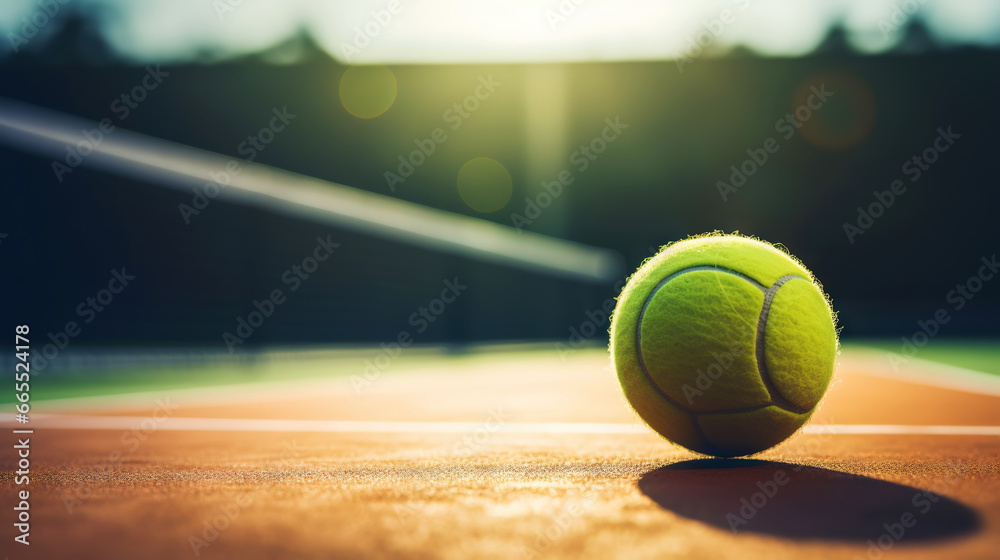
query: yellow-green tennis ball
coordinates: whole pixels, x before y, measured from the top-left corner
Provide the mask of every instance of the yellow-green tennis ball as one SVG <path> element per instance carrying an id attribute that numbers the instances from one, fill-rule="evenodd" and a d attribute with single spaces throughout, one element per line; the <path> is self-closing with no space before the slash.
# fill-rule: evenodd
<path id="1" fill-rule="evenodd" d="M 736 235 L 713 234 L 671 244 L 641 266 L 629 280 L 619 298 L 611 328 L 611 351 L 618 377 L 628 402 L 651 428 L 669 440 L 696 452 L 723 457 L 744 456 L 762 451 L 785 440 L 803 426 L 820 402 L 832 377 L 838 346 L 834 315 L 821 286 L 812 273 L 790 255 L 762 241 Z"/>

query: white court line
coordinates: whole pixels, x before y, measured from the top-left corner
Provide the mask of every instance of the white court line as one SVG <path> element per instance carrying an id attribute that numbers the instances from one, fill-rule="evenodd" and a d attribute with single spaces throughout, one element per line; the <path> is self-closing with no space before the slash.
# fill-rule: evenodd
<path id="1" fill-rule="evenodd" d="M 300 399 L 303 393 L 314 394 L 320 391 L 350 391 L 350 376 L 339 374 L 325 377 L 307 377 L 291 381 L 277 380 L 228 385 L 179 388 L 95 396 L 58 398 L 43 400 L 45 409 L 55 413 L 106 412 L 110 410 L 130 410 L 155 407 L 157 399 L 171 399 L 181 402 L 185 407 Z M 914 358 L 910 359 L 916 367 L 911 366 L 906 372 L 894 373 L 883 352 L 865 347 L 845 348 L 840 364 L 851 370 L 850 375 L 864 375 L 976 394 L 1000 396 L 1000 376 L 978 372 Z M 411 367 L 412 371 L 423 370 L 428 364 L 421 362 Z M 433 356 L 434 349 L 428 349 L 421 356 Z M 595 353 L 606 355 L 603 350 L 594 349 Z"/>
<path id="2" fill-rule="evenodd" d="M 960 426 L 938 425 L 870 425 L 860 424 L 854 425 L 850 424 L 832 425 L 814 424 L 805 427 L 803 432 L 809 434 L 831 434 L 850 435 L 856 434 L 865 435 L 969 435 L 1000 436 L 1000 426 Z"/>
<path id="3" fill-rule="evenodd" d="M 149 429 L 172 431 L 273 432 L 370 433 L 470 433 L 486 428 L 492 432 L 529 434 L 647 434 L 652 432 L 642 424 L 616 423 L 564 423 L 544 422 L 540 423 L 510 422 L 488 427 L 482 422 L 346 421 L 324 420 L 251 419 L 169 417 L 159 421 L 153 417 L 61 415 L 35 414 L 28 425 L 16 423 L 14 413 L 0 414 L 0 425 L 22 429 L 42 429 L 116 430 Z M 803 432 L 809 434 L 914 435 L 967 435 L 1000 436 L 1000 426 L 974 426 L 813 424 L 805 427 Z"/>

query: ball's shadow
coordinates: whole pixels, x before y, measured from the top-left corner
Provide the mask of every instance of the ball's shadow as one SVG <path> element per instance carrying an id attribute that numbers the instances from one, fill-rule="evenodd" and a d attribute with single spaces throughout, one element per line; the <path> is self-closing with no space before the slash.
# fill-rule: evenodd
<path id="1" fill-rule="evenodd" d="M 661 507 L 682 516 L 737 533 L 759 533 L 804 540 L 882 541 L 883 545 L 934 540 L 974 533 L 981 528 L 980 516 L 972 509 L 954 500 L 931 491 L 832 470 L 778 462 L 740 459 L 702 459 L 681 462 L 648 472 L 638 480 L 638 488 Z"/>

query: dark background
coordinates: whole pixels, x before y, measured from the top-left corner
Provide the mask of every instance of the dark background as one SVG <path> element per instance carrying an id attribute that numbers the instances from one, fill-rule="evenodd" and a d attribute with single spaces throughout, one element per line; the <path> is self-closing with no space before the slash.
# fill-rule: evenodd
<path id="1" fill-rule="evenodd" d="M 605 118 L 619 116 L 630 128 L 575 180 L 553 210 L 527 229 L 619 251 L 632 271 L 656 246 L 709 230 L 738 231 L 783 244 L 814 271 L 832 297 L 845 337 L 908 335 L 946 303 L 946 293 L 978 271 L 981 259 L 997 253 L 997 130 L 1000 57 L 996 51 L 960 50 L 863 56 L 831 48 L 804 59 L 762 59 L 738 53 L 728 58 L 696 60 L 679 72 L 674 62 L 566 65 L 570 150 L 599 135 Z M 30 321 L 34 332 L 60 331 L 79 303 L 107 285 L 111 269 L 124 267 L 138 278 L 79 337 L 79 346 L 198 346 L 225 350 L 221 335 L 280 283 L 281 272 L 310 254 L 317 236 L 329 235 L 342 246 L 249 340 L 246 347 L 314 343 L 379 343 L 411 329 L 407 317 L 440 293 L 443 279 L 457 277 L 470 289 L 416 340 L 421 343 L 564 338 L 615 292 L 613 286 L 587 285 L 445 255 L 219 201 L 184 225 L 177 207 L 192 195 L 80 167 L 58 183 L 47 160 L 0 146 L 2 258 L 3 310 L 9 321 Z M 239 158 L 237 145 L 268 122 L 272 108 L 287 107 L 297 118 L 258 157 L 261 163 L 506 224 L 540 188 L 526 179 L 524 87 L 528 66 L 391 66 L 400 86 L 395 105 L 378 119 L 364 120 L 348 115 L 337 98 L 337 84 L 345 68 L 314 48 L 298 63 L 279 66 L 257 56 L 213 64 L 161 65 L 170 75 L 119 127 Z M 104 59 L 99 45 L 89 52 L 69 47 L 57 36 L 43 50 L 0 61 L 0 95 L 94 120 L 112 116 L 110 102 L 139 83 L 146 70 Z M 442 124 L 442 111 L 473 92 L 479 76 L 490 75 L 504 85 L 409 179 L 390 194 L 382 173 L 395 169 L 397 157 Z M 464 206 L 454 185 L 458 167 L 477 155 L 498 159 L 512 172 L 515 194 L 507 208 L 484 216 Z M 1000 284 L 989 284 L 943 328 L 944 335 L 987 336 L 999 334 Z M 804 100 L 798 93 L 822 82 L 836 95 L 788 141 L 774 131 L 774 123 Z M 908 189 L 867 232 L 850 243 L 842 227 L 896 179 L 903 179 Z M 725 203 L 715 185 L 770 136 L 782 147 Z M 950 127 L 962 137 L 914 184 L 900 171 L 903 163 L 932 144 L 938 127 Z M 830 148 L 821 139 L 843 139 L 853 125 L 862 130 L 852 142 Z"/>

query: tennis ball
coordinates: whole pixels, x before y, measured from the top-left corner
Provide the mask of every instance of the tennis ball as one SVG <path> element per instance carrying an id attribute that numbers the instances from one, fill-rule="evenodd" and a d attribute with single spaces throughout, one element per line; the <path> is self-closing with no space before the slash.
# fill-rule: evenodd
<path id="1" fill-rule="evenodd" d="M 670 244 L 642 265 L 628 281 L 618 300 L 611 327 L 611 355 L 626 399 L 647 425 L 669 440 L 698 453 L 722 457 L 748 456 L 776 445 L 798 431 L 816 409 L 832 377 L 838 346 L 835 316 L 818 280 L 794 257 L 765 242 L 743 236 L 714 233 Z"/>

